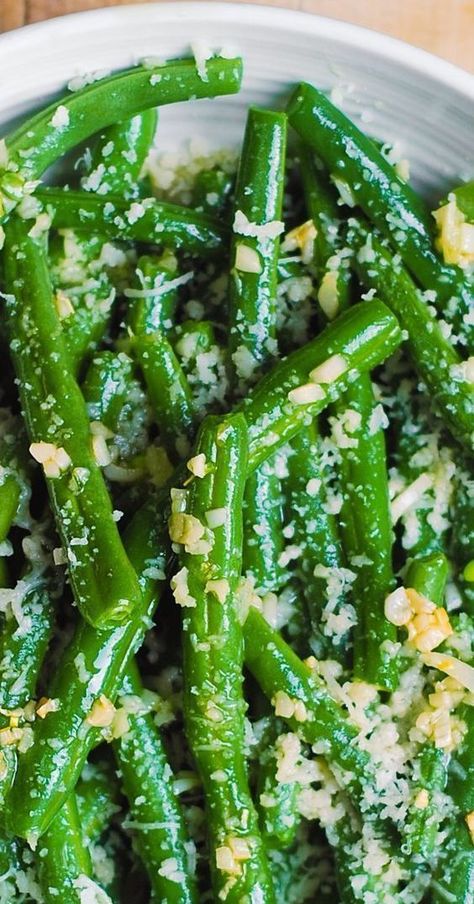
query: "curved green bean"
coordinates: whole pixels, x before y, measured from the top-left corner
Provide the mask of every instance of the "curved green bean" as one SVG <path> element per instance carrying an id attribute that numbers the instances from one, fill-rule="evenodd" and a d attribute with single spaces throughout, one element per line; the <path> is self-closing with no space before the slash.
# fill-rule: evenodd
<path id="1" fill-rule="evenodd" d="M 206 513 L 222 513 L 219 526 L 207 530 L 202 541 L 206 545 L 179 554 L 180 570 L 172 582 L 176 599 L 184 599 L 183 637 L 184 709 L 187 735 L 203 784 L 207 809 L 213 882 L 216 898 L 224 897 L 228 902 L 274 900 L 272 885 L 255 809 L 249 792 L 244 752 L 244 722 L 245 704 L 242 691 L 243 640 L 237 607 L 236 593 L 241 564 L 242 528 L 242 504 L 246 470 L 247 432 L 244 417 L 239 413 L 222 421 L 217 418 L 206 418 L 197 439 L 196 452 L 205 456 L 207 475 L 193 480 L 185 515 L 171 514 L 170 535 L 175 542 L 182 536 L 183 518 L 194 519 L 192 523 L 206 525 Z"/>
<path id="2" fill-rule="evenodd" d="M 0 177 L 0 219 L 4 219 L 26 193 L 30 192 L 45 170 L 70 149 L 104 128 L 118 122 L 125 121 L 144 110 L 189 99 L 236 93 L 240 88 L 242 65 L 239 59 L 225 59 L 216 57 L 206 62 L 207 80 L 200 78 L 193 60 L 182 60 L 151 68 L 140 66 L 94 82 L 52 104 L 27 120 L 6 139 L 8 162 Z"/>
<path id="3" fill-rule="evenodd" d="M 140 590 L 137 577 L 124 551 L 112 513 L 112 504 L 94 454 L 89 422 L 83 398 L 71 371 L 57 312 L 54 305 L 45 254 L 39 243 L 29 236 L 24 221 L 13 217 L 7 226 L 6 282 L 7 292 L 5 310 L 10 337 L 10 345 L 19 384 L 22 405 L 31 443 L 30 450 L 43 465 L 58 529 L 67 554 L 69 574 L 78 607 L 93 624 L 103 626 L 109 622 L 123 622 L 140 603 Z"/>

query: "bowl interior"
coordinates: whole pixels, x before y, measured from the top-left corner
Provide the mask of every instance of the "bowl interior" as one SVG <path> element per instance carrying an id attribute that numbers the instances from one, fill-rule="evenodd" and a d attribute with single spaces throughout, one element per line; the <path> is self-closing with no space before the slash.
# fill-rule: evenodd
<path id="1" fill-rule="evenodd" d="M 303 78 L 333 92 L 333 99 L 375 136 L 400 144 L 403 155 L 409 159 L 415 185 L 432 200 L 450 185 L 474 176 L 474 77 L 409 46 L 355 26 L 287 10 L 234 4 L 192 3 L 164 3 L 112 8 L 70 16 L 33 26 L 0 37 L 0 130 L 3 134 L 20 115 L 52 98 L 73 76 L 128 66 L 147 56 L 172 57 L 189 52 L 190 42 L 199 40 L 211 48 L 233 49 L 244 56 L 245 74 L 242 92 L 236 97 L 197 102 L 164 108 L 160 116 L 159 142 L 168 150 L 181 141 L 198 137 L 213 146 L 232 146 L 240 143 L 247 105 L 252 104 L 280 105 L 292 84 Z"/>

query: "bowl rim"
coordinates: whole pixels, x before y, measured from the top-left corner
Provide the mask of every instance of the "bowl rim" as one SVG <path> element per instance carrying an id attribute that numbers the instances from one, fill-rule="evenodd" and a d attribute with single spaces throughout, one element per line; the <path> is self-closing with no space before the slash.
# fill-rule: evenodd
<path id="1" fill-rule="evenodd" d="M 156 19 L 183 20 L 190 14 L 197 20 L 227 23 L 235 22 L 252 25 L 271 25 L 282 30 L 300 31 L 341 41 L 347 45 L 366 50 L 376 56 L 381 56 L 453 89 L 474 100 L 474 75 L 453 63 L 403 40 L 360 25 L 300 10 L 250 3 L 226 2 L 206 2 L 202 0 L 171 0 L 171 2 L 126 4 L 70 13 L 23 26 L 0 35 L 0 48 L 11 49 L 17 44 L 28 43 L 28 38 L 48 32 L 60 32 L 71 24 L 93 25 L 103 20 L 105 26 L 108 20 L 127 22 L 134 18 L 145 18 L 151 15 Z"/>

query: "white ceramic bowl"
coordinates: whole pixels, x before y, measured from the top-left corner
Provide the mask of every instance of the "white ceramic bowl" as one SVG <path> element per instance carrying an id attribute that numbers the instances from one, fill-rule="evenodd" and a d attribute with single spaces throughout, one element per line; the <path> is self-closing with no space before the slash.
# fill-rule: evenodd
<path id="1" fill-rule="evenodd" d="M 437 196 L 450 184 L 474 176 L 474 77 L 452 65 L 422 51 L 379 34 L 340 22 L 288 10 L 238 4 L 186 2 L 117 7 L 67 16 L 0 36 L 0 130 L 4 133 L 17 116 L 55 96 L 73 76 L 99 70 L 125 67 L 149 55 L 170 57 L 189 52 L 190 42 L 199 39 L 212 48 L 231 47 L 244 56 L 245 73 L 242 93 L 233 97 L 164 108 L 160 122 L 160 142 L 168 148 L 185 138 L 200 136 L 216 146 L 229 146 L 240 143 L 246 108 L 251 103 L 279 105 L 294 82 L 304 79 L 335 92 L 338 102 L 373 134 L 389 141 L 399 141 L 410 162 L 415 184 L 428 198 Z"/>

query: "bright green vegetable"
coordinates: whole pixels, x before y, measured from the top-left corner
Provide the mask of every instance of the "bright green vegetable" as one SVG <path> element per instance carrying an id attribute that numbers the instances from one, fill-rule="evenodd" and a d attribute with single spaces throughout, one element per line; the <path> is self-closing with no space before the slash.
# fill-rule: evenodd
<path id="1" fill-rule="evenodd" d="M 338 424 L 346 438 L 339 445 L 341 460 L 340 468 L 343 503 L 340 518 L 341 533 L 349 567 L 356 575 L 352 586 L 357 620 L 354 629 L 354 672 L 356 677 L 387 690 L 395 689 L 399 669 L 389 644 L 396 642 L 396 629 L 385 617 L 384 610 L 385 597 L 392 591 L 394 580 L 392 566 L 392 534 L 384 435 L 370 377 L 365 374 L 351 385 L 337 405 Z"/>
<path id="2" fill-rule="evenodd" d="M 275 302 L 280 233 L 284 230 L 281 220 L 283 194 L 286 142 L 286 115 L 251 107 L 248 115 L 242 153 L 235 191 L 233 232 L 230 251 L 231 269 L 229 292 L 230 331 L 229 336 L 229 365 L 235 387 L 241 391 L 254 380 L 260 369 L 276 353 L 276 321 Z"/>
<path id="3" fill-rule="evenodd" d="M 214 254 L 222 249 L 227 230 L 218 220 L 204 214 L 200 214 L 188 208 L 149 198 L 138 201 L 124 201 L 120 195 L 111 194 L 106 198 L 81 191 L 44 187 L 36 191 L 36 196 L 51 212 L 53 226 L 58 229 L 74 229 L 77 235 L 93 233 L 115 240 L 139 242 L 185 250 L 189 253 Z"/>
<path id="4" fill-rule="evenodd" d="M 402 180 L 374 143 L 363 134 L 351 120 L 335 107 L 322 92 L 306 83 L 301 83 L 294 91 L 288 106 L 289 122 L 309 147 L 318 154 L 333 176 L 343 183 L 370 219 L 391 242 L 395 250 L 400 253 L 405 264 L 423 288 L 437 293 L 435 303 L 444 318 L 453 323 L 468 344 L 472 344 L 469 328 L 464 319 L 473 303 L 473 290 L 460 269 L 443 263 L 434 249 L 433 236 L 433 222 L 423 202 L 410 186 Z M 448 302 L 452 296 L 457 296 L 458 301 L 454 309 Z"/>
<path id="5" fill-rule="evenodd" d="M 25 222 L 14 217 L 7 225 L 6 283 L 7 291 L 5 310 L 10 337 L 10 346 L 18 378 L 22 406 L 27 423 L 32 453 L 42 462 L 57 526 L 67 555 L 69 575 L 77 604 L 84 616 L 97 626 L 123 622 L 140 604 L 141 593 L 136 575 L 124 551 L 112 513 L 112 504 L 93 452 L 93 444 L 85 404 L 77 384 L 69 369 L 68 358 L 51 290 L 46 257 L 41 245 L 29 236 Z"/>
<path id="6" fill-rule="evenodd" d="M 92 878 L 92 866 L 89 850 L 83 841 L 83 837 L 75 795 L 71 794 L 59 811 L 41 840 L 41 850 L 38 854 L 37 861 L 40 884 L 45 904 L 57 904 L 58 899 L 63 904 L 77 904 L 83 889 L 91 889 L 97 899 L 106 904 L 110 899 L 96 884 Z"/>
<path id="7" fill-rule="evenodd" d="M 206 62 L 207 81 L 199 77 L 193 60 L 182 60 L 149 69 L 142 66 L 107 77 L 88 85 L 54 103 L 26 121 L 6 139 L 8 162 L 0 177 L 0 217 L 4 218 L 24 196 L 34 188 L 34 182 L 60 157 L 79 143 L 108 126 L 125 121 L 144 110 L 189 99 L 235 93 L 240 87 L 242 65 L 239 59 L 214 58 Z"/>
<path id="8" fill-rule="evenodd" d="M 126 121 L 115 122 L 97 136 L 92 145 L 89 164 L 86 168 L 86 175 L 82 180 L 83 188 L 89 191 L 97 191 L 100 186 L 101 193 L 121 193 L 127 198 L 136 198 L 140 192 L 139 181 L 146 158 L 154 139 L 157 123 L 157 110 L 148 109 Z"/>
<path id="9" fill-rule="evenodd" d="M 419 771 L 418 785 L 412 793 L 415 801 L 419 791 L 426 790 L 429 796 L 427 806 L 420 809 L 415 804 L 411 806 L 407 821 L 403 850 L 410 857 L 421 856 L 429 861 L 435 852 L 440 825 L 443 815 L 437 799 L 437 792 L 442 792 L 446 788 L 449 754 L 428 742 L 420 752 L 417 763 Z M 405 578 L 405 586 L 412 588 L 439 606 L 443 606 L 446 582 L 448 577 L 448 563 L 443 553 L 435 553 L 426 557 L 412 559 Z"/>
<path id="10" fill-rule="evenodd" d="M 148 873 L 156 901 L 166 900 L 170 904 L 190 904 L 197 901 L 195 882 L 190 867 L 190 854 L 182 814 L 170 780 L 170 769 L 163 744 L 151 713 L 129 714 L 129 730 L 113 743 L 123 788 L 129 801 L 131 818 L 130 827 L 134 832 L 137 847 Z M 140 696 L 143 690 L 137 666 L 132 661 L 128 666 L 120 694 Z"/>
<path id="11" fill-rule="evenodd" d="M 124 291 L 128 299 L 127 324 L 135 335 L 153 333 L 158 330 L 168 330 L 172 327 L 177 303 L 177 288 L 176 283 L 180 281 L 178 274 L 178 262 L 173 252 L 166 250 L 159 256 L 144 255 L 138 260 L 135 272 L 136 276 L 134 285 Z"/>
<path id="12" fill-rule="evenodd" d="M 256 467 L 278 445 L 292 438 L 309 419 L 314 417 L 345 390 L 357 373 L 366 373 L 391 354 L 400 343 L 401 335 L 396 319 L 381 302 L 375 300 L 369 304 L 356 305 L 331 324 L 317 337 L 276 364 L 270 372 L 254 387 L 240 405 L 249 423 L 249 463 L 251 468 Z M 335 377 L 331 367 L 330 382 L 320 382 L 315 390 L 310 374 L 335 356 L 340 374 Z M 297 397 L 288 395 L 298 389 Z M 317 393 L 321 398 L 314 400 Z"/>
<path id="13" fill-rule="evenodd" d="M 419 376 L 425 384 L 431 398 L 455 437 L 471 451 L 473 447 L 474 421 L 472 406 L 472 387 L 464 371 L 463 362 L 427 305 L 421 298 L 414 284 L 406 272 L 396 264 L 388 251 L 365 226 L 358 224 L 351 229 L 350 240 L 356 254 L 354 263 L 358 274 L 368 289 L 374 289 L 396 315 L 402 328 L 408 333 L 407 346 L 410 356 Z"/>
<path id="14" fill-rule="evenodd" d="M 242 556 L 242 507 L 247 455 L 247 431 L 244 416 L 237 414 L 226 419 L 210 418 L 205 420 L 198 436 L 196 452 L 205 456 L 207 475 L 193 480 L 185 513 L 173 512 L 170 519 L 170 537 L 177 543 L 188 526 L 202 524 L 202 539 L 179 555 L 180 569 L 171 582 L 176 597 L 184 603 L 183 634 L 184 710 L 187 735 L 204 789 L 207 812 L 214 893 L 230 902 L 238 902 L 245 898 L 248 902 L 273 901 L 274 896 L 263 844 L 258 829 L 257 817 L 248 786 L 244 749 L 244 721 L 245 705 L 242 690 L 243 639 L 238 610 L 237 591 Z M 213 512 L 218 513 L 218 527 L 207 527 L 206 512 L 213 525 Z"/>

